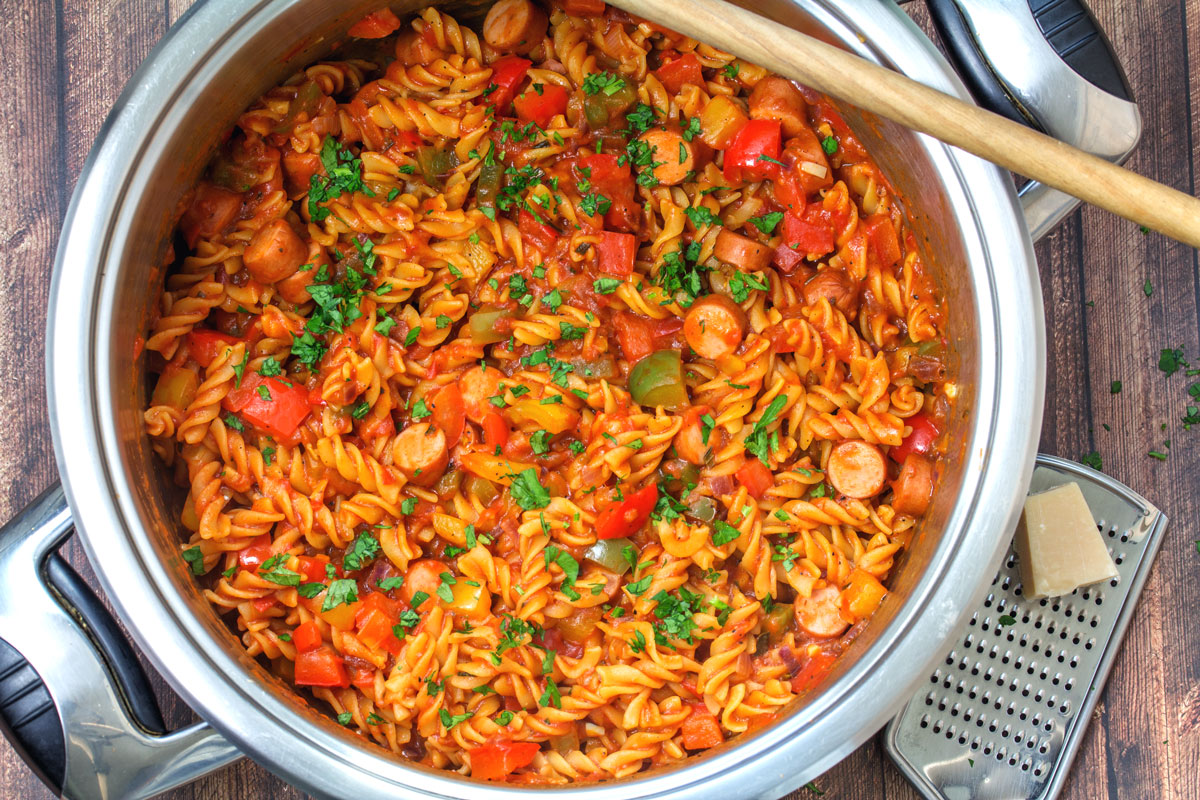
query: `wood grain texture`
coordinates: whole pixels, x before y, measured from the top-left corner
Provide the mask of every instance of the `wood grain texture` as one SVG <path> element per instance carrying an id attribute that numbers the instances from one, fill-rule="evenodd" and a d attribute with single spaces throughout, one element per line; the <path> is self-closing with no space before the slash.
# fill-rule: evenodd
<path id="1" fill-rule="evenodd" d="M 1186 389 L 1196 378 L 1163 375 L 1155 366 L 1161 348 L 1183 348 L 1188 359 L 1200 365 L 1200 264 L 1194 251 L 1091 208 L 1072 217 L 1037 247 L 1047 314 L 1048 378 L 1042 450 L 1073 459 L 1097 450 L 1108 472 L 1159 503 L 1173 522 L 1064 792 L 1064 798 L 1200 798 L 1200 630 L 1194 623 L 1200 481 L 1200 431 L 1184 431 L 1180 420 L 1190 402 Z M 49 274 L 61 219 L 92 139 L 132 71 L 189 4 L 188 0 L 98 0 L 94 3 L 9 2 L 0 16 L 0 62 L 10 88 L 0 108 L 0 184 L 8 188 L 7 210 L 0 218 L 0 413 L 10 421 L 0 460 L 0 519 L 7 519 L 56 478 L 45 400 L 43 342 Z M 1146 122 L 1146 136 L 1129 165 L 1142 174 L 1195 195 L 1200 123 L 1200 0 L 1158 0 L 1152 3 L 1093 0 L 1094 9 L 1124 61 Z M 917 798 L 874 739 L 813 783 L 827 798 Z M 171 798 L 301 798 L 302 794 L 249 760 L 165 795 Z M 52 796 L 0 739 L 0 796 L 41 800 Z M 169 726 L 185 725 L 194 715 L 156 675 L 154 684 Z M 68 544 L 67 556 L 95 586 L 95 580 L 77 544 Z M 918 23 L 929 29 L 923 7 L 908 5 Z M 1154 448 L 1170 454 L 1163 463 L 1146 455 Z M 817 796 L 802 788 L 790 800 Z M 1142 290 L 1147 278 L 1154 289 L 1150 298 Z M 1123 382 L 1120 394 L 1110 393 L 1115 380 Z"/>

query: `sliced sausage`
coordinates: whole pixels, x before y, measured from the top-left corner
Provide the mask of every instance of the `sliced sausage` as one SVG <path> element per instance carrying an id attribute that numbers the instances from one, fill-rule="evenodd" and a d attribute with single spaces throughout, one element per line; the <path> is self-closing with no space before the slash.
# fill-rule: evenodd
<path id="1" fill-rule="evenodd" d="M 496 368 L 474 367 L 463 374 L 459 382 L 465 414 L 474 423 L 481 424 L 485 416 L 496 408 L 488 399 L 498 394 L 502 373 Z"/>
<path id="2" fill-rule="evenodd" d="M 828 462 L 827 474 L 830 482 L 837 491 L 846 496 L 857 499 L 867 499 L 879 493 L 883 487 L 886 479 L 886 461 L 880 449 L 874 445 L 860 440 L 848 440 L 840 443 L 833 449 Z"/>
<path id="3" fill-rule="evenodd" d="M 927 509 L 931 500 L 933 484 L 933 460 L 914 452 L 905 459 L 898 477 L 892 484 L 894 494 L 892 505 L 897 512 L 914 516 L 922 515 Z"/>
<path id="4" fill-rule="evenodd" d="M 675 185 L 682 183 L 695 166 L 695 150 L 691 143 L 684 140 L 683 136 L 676 132 L 664 129 L 651 129 L 642 134 L 640 138 L 651 148 L 652 162 L 656 164 L 653 173 L 661 185 Z"/>
<path id="5" fill-rule="evenodd" d="M 693 406 L 685 415 L 681 428 L 674 441 L 675 448 L 680 457 L 693 464 L 701 466 L 707 463 L 710 452 L 717 452 L 727 444 L 728 434 L 724 428 L 716 427 L 709 429 L 706 442 L 705 431 L 709 426 L 704 423 L 703 417 L 712 413 L 708 406 Z"/>
<path id="6" fill-rule="evenodd" d="M 490 9 L 484 21 L 483 30 L 484 37 L 488 44 L 500 51 L 523 54 L 528 53 L 541 43 L 546 34 L 548 26 L 548 18 L 545 12 L 529 0 L 499 0 Z"/>
<path id="7" fill-rule="evenodd" d="M 850 318 L 854 317 L 859 301 L 859 290 L 857 284 L 845 271 L 835 268 L 827 268 L 819 271 L 803 284 L 803 294 L 806 305 L 813 305 L 825 298 Z"/>
<path id="8" fill-rule="evenodd" d="M 791 138 L 800 134 L 803 129 L 811 130 L 806 120 L 807 103 L 798 89 L 789 81 L 781 77 L 772 76 L 761 80 L 755 87 L 749 99 L 750 118 L 775 120 L 781 123 L 782 131 L 785 138 Z"/>
<path id="9" fill-rule="evenodd" d="M 241 209 L 243 198 L 243 194 L 203 181 L 198 186 L 190 205 L 180 220 L 180 226 L 189 247 L 194 247 L 199 238 L 210 239 L 223 232 L 236 218 Z"/>
<path id="10" fill-rule="evenodd" d="M 714 256 L 720 260 L 737 267 L 745 272 L 757 272 L 766 268 L 771 263 L 772 249 L 748 237 L 723 229 L 719 233 L 713 252 Z"/>
<path id="11" fill-rule="evenodd" d="M 430 486 L 439 479 L 448 465 L 448 448 L 445 435 L 440 429 L 428 423 L 418 423 L 403 430 L 395 439 L 392 446 L 392 460 L 394 465 L 406 474 L 411 482 L 420 486 Z"/>
<path id="12" fill-rule="evenodd" d="M 273 283 L 288 277 L 295 273 L 304 262 L 308 253 L 308 248 L 300 237 L 285 220 L 277 219 L 260 229 L 253 237 L 243 254 L 243 263 L 254 279 L 264 284 Z"/>
<path id="13" fill-rule="evenodd" d="M 685 318 L 683 330 L 688 344 L 701 357 L 714 360 L 732 354 L 744 340 L 748 322 L 744 311 L 731 298 L 714 294 L 698 299 L 690 308 Z"/>
<path id="14" fill-rule="evenodd" d="M 297 152 L 290 149 L 283 154 L 282 163 L 286 178 L 286 186 L 290 196 L 309 191 L 312 176 L 319 172 L 322 165 L 318 154 L 311 152 Z"/>
<path id="15" fill-rule="evenodd" d="M 814 637 L 829 638 L 841 635 L 849 626 L 841 614 L 841 594 L 837 586 L 827 585 L 816 590 L 807 598 L 798 598 L 795 603 L 795 615 L 798 626 Z"/>

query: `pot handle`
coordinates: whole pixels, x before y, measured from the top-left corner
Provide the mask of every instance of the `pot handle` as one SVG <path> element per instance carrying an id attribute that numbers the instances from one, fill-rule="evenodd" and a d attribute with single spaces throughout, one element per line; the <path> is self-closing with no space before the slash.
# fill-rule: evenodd
<path id="1" fill-rule="evenodd" d="M 36 774 L 56 792 L 69 800 L 146 798 L 195 779 L 242 757 L 240 752 L 203 721 L 167 733 L 144 671 L 116 622 L 87 585 L 56 551 L 74 527 L 61 484 L 55 483 L 0 530 L 0 727 Z"/>
<path id="2" fill-rule="evenodd" d="M 1084 0 L 927 0 L 931 16 L 950 59 L 978 102 L 988 109 L 1116 163 L 1123 163 L 1141 138 L 1142 119 L 1117 56 Z M 1040 239 L 1080 205 L 1081 200 L 1037 182 L 1027 182 L 1019 191 L 1029 230 L 1034 240 Z"/>

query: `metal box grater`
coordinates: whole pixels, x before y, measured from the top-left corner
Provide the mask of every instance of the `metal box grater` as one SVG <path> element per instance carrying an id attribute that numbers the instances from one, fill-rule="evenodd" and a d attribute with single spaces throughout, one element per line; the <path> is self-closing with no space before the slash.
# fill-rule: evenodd
<path id="1" fill-rule="evenodd" d="M 926 798 L 953 800 L 1053 799 L 1061 789 L 1163 537 L 1168 518 L 1129 488 L 1098 472 L 1055 457 L 1039 455 L 1029 490 L 1034 493 L 1077 481 L 1120 573 L 1117 579 L 1079 589 L 1067 596 L 1030 601 L 1023 597 L 1015 553 L 1010 549 L 983 602 L 974 612 L 933 674 L 886 730 L 885 747 L 896 764 Z M 1016 620 L 1004 625 L 1002 616 Z"/>

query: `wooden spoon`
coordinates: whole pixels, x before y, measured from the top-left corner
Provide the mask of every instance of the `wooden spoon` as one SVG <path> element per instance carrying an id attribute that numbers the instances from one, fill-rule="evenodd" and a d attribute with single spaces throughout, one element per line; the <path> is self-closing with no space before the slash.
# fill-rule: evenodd
<path id="1" fill-rule="evenodd" d="M 858 107 L 937 138 L 1012 171 L 1051 186 L 1125 218 L 1200 249 L 1200 200 L 1154 181 L 1015 122 L 924 85 L 839 48 L 721 0 L 609 0 L 613 5 L 660 25 L 709 44 Z"/>

